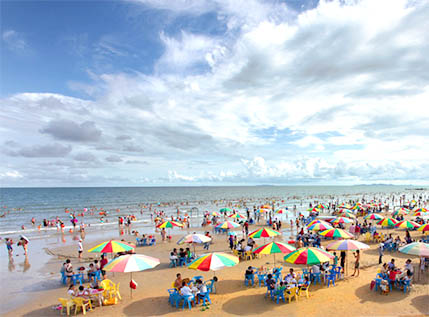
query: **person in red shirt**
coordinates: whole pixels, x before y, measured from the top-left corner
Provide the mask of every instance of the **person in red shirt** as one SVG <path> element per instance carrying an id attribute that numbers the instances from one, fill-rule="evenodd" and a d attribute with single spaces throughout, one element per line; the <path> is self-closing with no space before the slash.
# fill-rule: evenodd
<path id="1" fill-rule="evenodd" d="M 103 253 L 101 256 L 100 265 L 100 269 L 104 279 L 105 277 L 106 272 L 107 271 L 103 270 L 104 266 L 108 263 L 108 261 L 104 255 Z"/>

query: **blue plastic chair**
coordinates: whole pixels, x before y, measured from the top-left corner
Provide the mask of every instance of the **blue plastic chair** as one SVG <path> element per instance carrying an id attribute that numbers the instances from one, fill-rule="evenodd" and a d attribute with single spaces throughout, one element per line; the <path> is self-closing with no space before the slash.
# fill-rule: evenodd
<path id="1" fill-rule="evenodd" d="M 72 276 L 72 280 L 73 284 L 75 284 L 76 285 L 78 281 L 81 285 L 84 283 L 84 274 L 82 273 L 77 273 Z"/>
<path id="2" fill-rule="evenodd" d="M 207 288 L 207 291 L 210 293 L 216 293 L 216 289 L 214 285 L 214 281 L 215 282 L 212 278 L 211 280 L 207 281 L 205 284 Z"/>
<path id="3" fill-rule="evenodd" d="M 245 275 L 244 285 L 245 284 L 247 286 L 249 286 L 249 282 L 251 282 L 253 287 L 254 283 L 254 274 L 250 275 Z"/>
<path id="4" fill-rule="evenodd" d="M 170 263 L 169 266 L 170 268 L 175 267 L 179 264 L 177 262 L 178 260 L 176 259 L 170 259 Z"/>
<path id="5" fill-rule="evenodd" d="M 335 286 L 335 276 L 336 276 L 335 272 L 332 272 L 326 276 L 325 283 L 327 286 L 328 287 L 329 287 L 331 282 L 332 282 L 332 285 Z"/>
<path id="6" fill-rule="evenodd" d="M 403 281 L 402 284 L 404 288 L 404 293 L 408 292 L 406 291 L 410 289 L 410 280 L 406 281 Z"/>
<path id="7" fill-rule="evenodd" d="M 101 282 L 103 280 L 102 277 L 101 270 L 97 270 L 95 273 L 94 278 L 95 281 L 97 281 Z"/>
<path id="8" fill-rule="evenodd" d="M 66 285 L 67 281 L 67 275 L 66 277 L 65 272 L 61 272 L 61 280 L 62 284 Z"/>
<path id="9" fill-rule="evenodd" d="M 265 297 L 270 296 L 271 299 L 274 300 L 274 296 L 275 290 L 270 288 L 271 287 L 267 286 L 267 293 L 266 291 Z"/>
<path id="10" fill-rule="evenodd" d="M 337 266 L 336 268 L 335 266 L 334 272 L 335 270 L 336 279 L 340 279 L 342 274 L 341 273 L 341 269 L 343 269 L 339 266 Z"/>
<path id="11" fill-rule="evenodd" d="M 189 309 L 192 309 L 192 305 L 193 301 L 195 306 L 195 297 L 193 296 L 181 296 L 179 301 L 176 301 L 176 308 L 178 308 L 178 302 L 179 304 L 182 299 L 183 301 L 182 309 L 184 309 L 186 305 L 187 305 Z"/>
<path id="12" fill-rule="evenodd" d="M 172 306 L 176 306 L 176 303 L 179 296 L 180 296 L 177 290 L 175 289 L 169 289 L 167 290 L 169 294 L 169 302 Z"/>
<path id="13" fill-rule="evenodd" d="M 207 293 L 202 293 L 198 294 L 199 298 L 203 301 L 203 306 L 206 306 L 206 302 L 210 303 L 211 305 L 211 301 L 209 296 L 209 292 L 205 292 Z"/>
<path id="14" fill-rule="evenodd" d="M 285 301 L 284 294 L 284 290 L 277 290 L 276 292 L 275 290 L 276 303 L 279 304 L 279 300 L 282 299 L 284 303 Z"/>
<path id="15" fill-rule="evenodd" d="M 381 285 L 382 279 L 380 278 L 376 278 L 375 281 L 375 285 L 374 290 L 377 291 L 378 291 L 378 288 L 382 286 Z"/>
<path id="16" fill-rule="evenodd" d="M 318 284 L 322 284 L 321 279 L 321 272 L 317 273 L 313 273 L 312 276 L 312 282 L 315 284 L 320 283 Z"/>
<path id="17" fill-rule="evenodd" d="M 257 274 L 259 283 L 259 287 L 261 287 L 261 284 L 264 284 L 262 285 L 267 286 L 266 283 L 266 274 L 258 274 L 260 273 Z"/>

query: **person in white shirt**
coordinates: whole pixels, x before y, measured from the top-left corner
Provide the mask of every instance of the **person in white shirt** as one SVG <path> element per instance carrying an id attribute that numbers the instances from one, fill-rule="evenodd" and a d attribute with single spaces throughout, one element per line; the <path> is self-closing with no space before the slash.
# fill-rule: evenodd
<path id="1" fill-rule="evenodd" d="M 312 272 L 313 274 L 318 273 L 320 273 L 320 269 L 319 265 L 313 265 L 311 271 L 312 269 Z"/>
<path id="2" fill-rule="evenodd" d="M 186 285 L 186 282 L 183 282 L 182 284 L 182 288 L 180 290 L 180 294 L 183 296 L 193 296 L 193 292 L 192 292 L 191 288 L 188 288 L 190 287 Z"/>
<path id="3" fill-rule="evenodd" d="M 78 255 L 79 259 L 82 258 L 83 248 L 82 239 L 79 239 L 78 246 Z"/>
<path id="4" fill-rule="evenodd" d="M 413 275 L 414 272 L 414 268 L 411 262 L 412 262 L 411 259 L 407 259 L 407 261 L 405 263 L 404 269 L 405 271 L 409 270 Z"/>

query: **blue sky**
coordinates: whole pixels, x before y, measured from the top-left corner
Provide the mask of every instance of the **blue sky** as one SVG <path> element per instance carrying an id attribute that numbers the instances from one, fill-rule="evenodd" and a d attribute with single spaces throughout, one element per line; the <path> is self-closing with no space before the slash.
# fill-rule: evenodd
<path id="1" fill-rule="evenodd" d="M 173 2 L 165 0 L 101 1 L 2 1 L 1 92 L 0 141 L 2 145 L 0 180 L 3 186 L 29 186 L 232 184 L 345 184 L 381 182 L 390 183 L 427 183 L 429 179 L 427 155 L 429 116 L 427 104 L 429 93 L 427 50 L 428 42 L 429 4 L 424 1 L 347 1 L 178 0 Z"/>

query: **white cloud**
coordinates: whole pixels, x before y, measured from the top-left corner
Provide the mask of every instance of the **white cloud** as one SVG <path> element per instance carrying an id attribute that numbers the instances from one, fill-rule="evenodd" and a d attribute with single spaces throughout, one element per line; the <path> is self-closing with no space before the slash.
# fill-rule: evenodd
<path id="1" fill-rule="evenodd" d="M 391 1 L 323 1 L 315 8 L 298 14 L 276 1 L 270 2 L 248 1 L 246 6 L 239 7 L 240 2 L 220 1 L 185 1 L 172 2 L 141 0 L 147 6 L 181 15 L 199 15 L 216 10 L 219 22 L 226 25 L 225 35 L 195 34 L 185 30 L 175 37 L 161 33 L 160 40 L 165 44 L 165 51 L 156 64 L 157 70 L 154 74 L 134 74 L 113 73 L 91 74 L 95 84 L 87 90 L 98 92 L 92 101 L 53 94 L 18 94 L 2 100 L 2 141 L 12 140 L 19 145 L 19 149 L 8 149 L 16 153 L 21 149 L 30 149 L 39 144 L 46 144 L 48 136 L 39 130 L 65 118 L 74 122 L 96 122 L 96 130 L 103 131 L 97 145 L 74 141 L 73 150 L 105 158 L 102 163 L 116 162 L 117 172 L 132 181 L 137 179 L 135 168 L 141 168 L 139 179 L 164 180 L 168 182 L 272 182 L 276 183 L 343 180 L 351 182 L 429 179 L 427 173 L 429 110 L 426 103 L 429 98 L 429 62 L 426 55 L 429 50 L 428 20 L 429 4 L 425 2 Z M 130 162 L 142 161 L 149 163 L 150 169 Z M 90 180 L 91 170 L 78 170 Z M 19 170 L 24 161 L 18 161 L 12 168 Z M 70 139 L 61 138 L 66 148 Z M 189 163 L 191 159 L 202 163 Z"/>
<path id="2" fill-rule="evenodd" d="M 21 53 L 25 52 L 29 48 L 27 43 L 22 34 L 14 30 L 8 29 L 10 30 L 4 30 L 2 34 L 2 37 L 3 41 L 8 49 L 15 52 Z"/>

